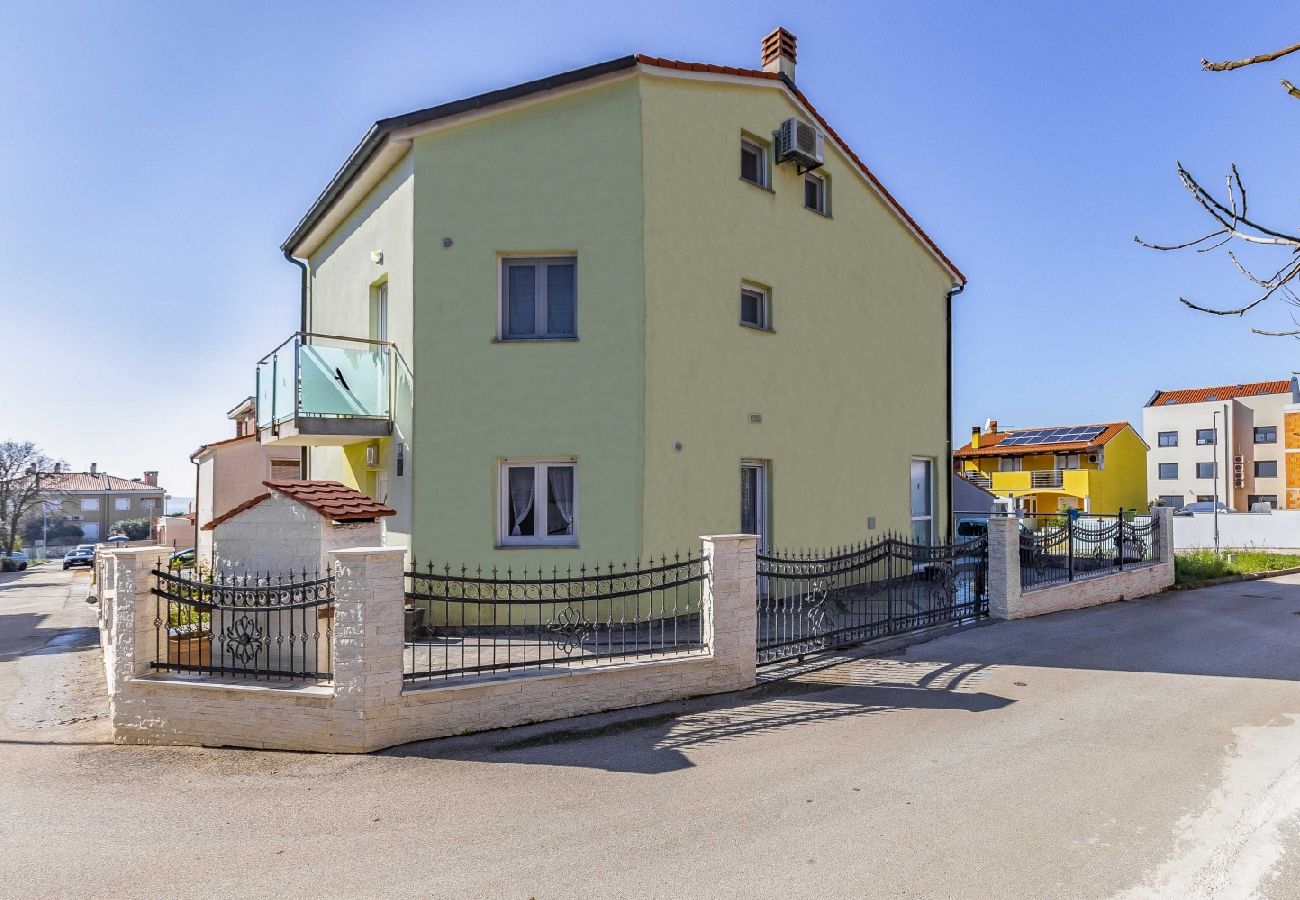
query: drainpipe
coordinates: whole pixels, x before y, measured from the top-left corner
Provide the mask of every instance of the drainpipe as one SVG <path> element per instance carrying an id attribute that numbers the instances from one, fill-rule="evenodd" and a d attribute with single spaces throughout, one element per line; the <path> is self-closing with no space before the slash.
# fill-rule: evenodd
<path id="1" fill-rule="evenodd" d="M 954 541 L 953 525 L 955 518 L 953 507 L 952 464 L 953 444 L 952 440 L 953 418 L 953 352 L 952 329 L 952 299 L 966 288 L 964 283 L 955 286 L 947 293 L 945 304 L 945 334 L 946 396 L 946 457 L 944 469 L 943 482 L 946 501 L 947 516 L 946 527 L 946 542 L 950 544 Z"/>
<path id="2" fill-rule="evenodd" d="M 286 261 L 300 268 L 300 331 L 305 334 L 309 329 L 309 288 L 308 267 L 306 262 L 293 257 L 290 250 L 284 249 L 282 253 Z M 303 479 L 309 478 L 309 447 L 303 446 L 300 452 L 300 474 Z"/>

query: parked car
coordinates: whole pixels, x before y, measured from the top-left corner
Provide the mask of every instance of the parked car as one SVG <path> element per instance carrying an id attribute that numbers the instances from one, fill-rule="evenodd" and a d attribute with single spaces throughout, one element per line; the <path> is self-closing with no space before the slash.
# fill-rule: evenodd
<path id="1" fill-rule="evenodd" d="M 13 571 L 23 571 L 27 569 L 28 565 L 28 560 L 25 554 L 20 551 L 16 551 L 5 556 L 0 556 L 0 571 L 6 572 Z"/>
<path id="2" fill-rule="evenodd" d="M 64 556 L 63 561 L 63 569 L 66 570 L 73 566 L 79 565 L 92 566 L 94 561 L 94 555 L 93 548 L 78 547 Z"/>
<path id="3" fill-rule="evenodd" d="M 1217 506 L 1218 512 L 1233 512 L 1230 508 L 1222 502 L 1217 503 L 1210 501 L 1197 501 L 1186 505 L 1174 511 L 1174 515 L 1185 516 L 1190 516 L 1194 513 L 1206 513 L 1213 512 Z"/>

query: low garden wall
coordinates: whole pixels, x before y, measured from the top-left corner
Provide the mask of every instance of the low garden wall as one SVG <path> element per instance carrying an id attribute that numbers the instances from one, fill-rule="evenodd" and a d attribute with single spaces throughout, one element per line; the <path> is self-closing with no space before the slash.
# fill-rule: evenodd
<path id="1" fill-rule="evenodd" d="M 100 568 L 101 585 L 101 619 L 114 737 L 120 743 L 188 744 L 334 752 L 365 752 L 400 743 L 746 688 L 755 684 L 755 537 L 721 536 L 703 539 L 708 578 L 703 581 L 701 648 L 677 655 L 570 668 L 544 666 L 524 671 L 414 685 L 404 678 L 404 551 L 400 548 L 356 548 L 330 551 L 330 680 L 267 681 L 159 671 L 155 664 L 177 661 L 160 628 L 168 615 L 153 587 L 159 582 L 151 572 L 167 548 L 131 548 L 104 555 Z"/>
<path id="2" fill-rule="evenodd" d="M 989 566 L 988 583 L 990 616 L 999 619 L 1015 619 L 1089 607 L 1156 594 L 1172 586 L 1174 582 L 1172 510 L 1158 507 L 1151 512 L 1155 519 L 1153 557 L 1151 561 L 1114 570 L 1102 575 L 1089 573 L 1086 577 L 1032 588 L 1023 588 L 1021 582 L 1021 528 L 1016 517 L 989 517 Z"/>

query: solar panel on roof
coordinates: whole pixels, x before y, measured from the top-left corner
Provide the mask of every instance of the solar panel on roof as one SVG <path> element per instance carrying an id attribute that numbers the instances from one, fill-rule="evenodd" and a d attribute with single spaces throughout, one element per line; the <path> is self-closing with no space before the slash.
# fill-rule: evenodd
<path id="1" fill-rule="evenodd" d="M 1016 432 L 999 442 L 1001 446 L 1030 446 L 1040 444 L 1084 442 L 1094 440 L 1105 428 L 1101 426 L 1077 426 L 1069 427 L 1034 429 Z"/>

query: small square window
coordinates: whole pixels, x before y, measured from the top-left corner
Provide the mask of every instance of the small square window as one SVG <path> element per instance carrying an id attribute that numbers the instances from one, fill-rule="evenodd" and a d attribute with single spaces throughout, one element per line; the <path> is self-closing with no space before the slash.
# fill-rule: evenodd
<path id="1" fill-rule="evenodd" d="M 764 188 L 768 187 L 767 158 L 767 151 L 765 147 L 757 142 L 747 138 L 742 138 L 740 150 L 740 175 L 741 179 Z"/>
<path id="2" fill-rule="evenodd" d="M 751 286 L 746 286 L 741 288 L 740 297 L 740 324 L 760 329 L 770 330 L 770 321 L 769 296 L 766 290 Z"/>
<path id="3" fill-rule="evenodd" d="M 98 498 L 83 498 L 81 501 L 81 507 L 82 511 L 98 511 L 100 507 Z"/>
<path id="4" fill-rule="evenodd" d="M 114 507 L 116 511 L 128 511 L 131 507 L 131 501 L 129 497 L 120 497 L 114 499 Z"/>
<path id="5" fill-rule="evenodd" d="M 1278 464 L 1276 460 L 1260 460 L 1254 462 L 1254 475 L 1258 478 L 1272 478 L 1277 477 L 1278 468 Z"/>
<path id="6" fill-rule="evenodd" d="M 1259 444 L 1269 444 L 1277 442 L 1277 430 L 1276 426 L 1262 426 L 1254 428 L 1254 443 Z"/>
<path id="7" fill-rule="evenodd" d="M 299 460 L 272 459 L 270 463 L 270 480 L 296 480 L 300 478 L 301 465 Z"/>
<path id="8" fill-rule="evenodd" d="M 1163 447 L 1178 447 L 1178 431 L 1168 431 L 1166 432 L 1159 432 L 1158 437 L 1158 446 Z"/>
<path id="9" fill-rule="evenodd" d="M 1198 462 L 1196 465 L 1196 477 L 1199 479 L 1210 479 L 1215 477 L 1215 469 L 1216 463 L 1212 462 Z"/>
<path id="10" fill-rule="evenodd" d="M 1172 480 L 1178 478 L 1178 463 L 1158 463 L 1158 478 L 1164 480 Z"/>
<path id="11" fill-rule="evenodd" d="M 504 546 L 520 546 L 575 545 L 578 539 L 576 465 L 571 461 L 504 460 L 500 465 L 500 510 L 498 528 L 498 543 Z"/>
<path id="12" fill-rule="evenodd" d="M 1196 432 L 1196 441 L 1197 445 L 1213 445 L 1217 443 L 1217 430 L 1213 428 L 1207 429 L 1198 429 Z"/>
<path id="13" fill-rule="evenodd" d="M 804 202 L 806 208 L 824 215 L 828 214 L 826 183 L 824 176 L 814 172 L 807 172 L 804 177 Z"/>
<path id="14" fill-rule="evenodd" d="M 149 510 L 155 509 L 157 505 L 157 500 L 150 498 L 140 500 L 140 505 L 142 509 Z"/>
<path id="15" fill-rule="evenodd" d="M 540 258 L 509 258 L 502 261 L 501 328 L 499 338 L 503 340 L 576 339 L 576 257 Z"/>

